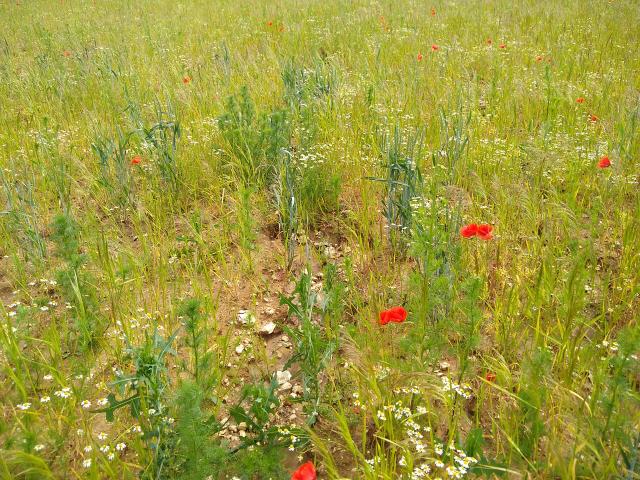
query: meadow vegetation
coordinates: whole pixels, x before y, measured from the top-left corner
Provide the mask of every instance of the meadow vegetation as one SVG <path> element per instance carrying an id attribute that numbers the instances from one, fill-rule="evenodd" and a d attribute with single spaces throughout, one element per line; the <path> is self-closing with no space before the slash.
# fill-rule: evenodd
<path id="1" fill-rule="evenodd" d="M 640 9 L 637 0 L 445 0 L 167 1 L 11 1 L 0 2 L 0 478 L 5 479 L 422 479 L 494 478 L 525 479 L 639 479 L 640 473 Z"/>

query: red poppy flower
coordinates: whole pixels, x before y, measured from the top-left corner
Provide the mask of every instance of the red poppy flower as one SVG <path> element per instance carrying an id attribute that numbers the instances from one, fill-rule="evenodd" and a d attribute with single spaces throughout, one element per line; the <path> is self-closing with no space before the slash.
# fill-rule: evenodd
<path id="1" fill-rule="evenodd" d="M 136 165 L 140 164 L 142 160 L 141 156 L 137 155 L 138 156 L 134 156 L 130 161 L 131 165 Z"/>
<path id="2" fill-rule="evenodd" d="M 485 376 L 485 379 L 490 382 L 494 382 L 496 379 L 496 374 L 492 372 L 487 372 Z"/>
<path id="3" fill-rule="evenodd" d="M 193 79 L 189 76 L 184 76 L 182 80 L 184 84 L 189 84 L 191 81 Z"/>
<path id="4" fill-rule="evenodd" d="M 417 61 L 422 61 L 423 57 L 422 53 L 420 51 L 417 56 Z"/>
<path id="5" fill-rule="evenodd" d="M 431 49 L 434 52 L 439 50 L 439 46 L 435 44 L 432 44 Z"/>
<path id="6" fill-rule="evenodd" d="M 541 62 L 543 60 L 543 56 L 539 55 L 536 58 L 536 62 Z"/>
<path id="7" fill-rule="evenodd" d="M 599 120 L 599 117 L 593 114 L 589 114 L 589 119 L 590 121 L 595 123 L 596 122 Z"/>
<path id="8" fill-rule="evenodd" d="M 72 56 L 71 55 L 71 51 L 67 50 L 64 50 L 63 52 L 63 56 L 68 57 Z"/>
<path id="9" fill-rule="evenodd" d="M 460 232 L 463 237 L 466 238 L 470 238 L 477 235 L 478 233 L 478 225 L 476 224 L 470 224 L 461 228 Z"/>
<path id="10" fill-rule="evenodd" d="M 491 225 L 487 224 L 481 224 L 483 225 L 478 225 L 477 233 L 478 237 L 482 239 L 483 240 L 490 240 L 492 237 L 492 233 L 493 228 Z"/>
<path id="11" fill-rule="evenodd" d="M 391 322 L 396 323 L 401 323 L 405 321 L 407 317 L 407 312 L 402 306 L 397 306 L 390 309 L 380 312 L 379 317 L 379 321 L 380 325 L 385 325 Z"/>
<path id="12" fill-rule="evenodd" d="M 578 97 L 576 100 L 576 102 L 580 104 L 584 103 L 585 100 L 584 97 Z"/>
<path id="13" fill-rule="evenodd" d="M 600 160 L 598 164 L 598 167 L 602 169 L 607 168 L 611 166 L 611 162 L 608 156 L 603 156 Z"/>
<path id="14" fill-rule="evenodd" d="M 506 49 L 506 45 L 505 43 L 501 43 L 499 46 L 500 49 Z"/>
<path id="15" fill-rule="evenodd" d="M 291 476 L 291 480 L 316 480 L 317 476 L 315 468 L 312 462 L 308 461 L 299 467 Z"/>
<path id="16" fill-rule="evenodd" d="M 461 228 L 460 233 L 465 238 L 469 238 L 477 236 L 483 240 L 488 240 L 492 238 L 492 233 L 493 227 L 488 224 L 469 224 Z"/>
<path id="17" fill-rule="evenodd" d="M 273 26 L 273 22 L 272 21 L 268 21 L 267 24 L 268 28 L 269 27 Z"/>
<path id="18" fill-rule="evenodd" d="M 492 39 L 488 38 L 486 41 L 487 45 L 491 46 L 492 44 Z"/>
<path id="19" fill-rule="evenodd" d="M 435 16 L 436 15 L 436 11 L 435 8 L 431 8 L 431 16 Z"/>

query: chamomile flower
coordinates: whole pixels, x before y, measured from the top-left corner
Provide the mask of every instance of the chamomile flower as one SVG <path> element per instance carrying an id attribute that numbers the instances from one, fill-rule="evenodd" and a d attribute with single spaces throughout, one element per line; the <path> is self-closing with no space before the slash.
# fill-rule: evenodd
<path id="1" fill-rule="evenodd" d="M 71 388 L 69 387 L 65 387 L 60 390 L 54 392 L 54 395 L 60 398 L 65 399 L 70 397 L 71 395 Z"/>

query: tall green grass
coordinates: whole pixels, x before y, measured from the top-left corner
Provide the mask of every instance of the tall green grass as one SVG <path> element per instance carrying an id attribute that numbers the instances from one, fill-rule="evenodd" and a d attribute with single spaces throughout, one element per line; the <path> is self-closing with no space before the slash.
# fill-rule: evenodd
<path id="1" fill-rule="evenodd" d="M 301 462 L 314 461 L 320 479 L 506 478 L 639 478 L 640 382 L 640 188 L 640 58 L 638 54 L 640 11 L 633 0 L 386 2 L 327 0 L 257 2 L 81 2 L 3 2 L 0 8 L 0 478 L 230 478 L 248 479 L 289 478 Z M 493 238 L 464 238 L 459 229 L 470 224 L 491 224 Z M 379 312 L 402 306 L 409 314 L 404 322 L 379 325 Z M 597 167 L 605 155 L 612 165 Z"/>

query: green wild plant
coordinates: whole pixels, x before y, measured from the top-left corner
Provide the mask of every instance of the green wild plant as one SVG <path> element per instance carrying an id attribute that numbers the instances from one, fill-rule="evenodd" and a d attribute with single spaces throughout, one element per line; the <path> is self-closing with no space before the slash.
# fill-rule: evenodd
<path id="1" fill-rule="evenodd" d="M 421 195 L 422 181 L 418 159 L 421 155 L 423 136 L 419 130 L 403 134 L 400 126 L 396 125 L 391 136 L 384 132 L 379 135 L 379 147 L 383 160 L 382 164 L 385 174 L 384 178 L 367 177 L 371 180 L 382 182 L 385 188 L 385 195 L 383 203 L 383 209 L 391 244 L 402 255 L 407 249 L 407 238 L 410 233 L 412 218 L 411 201 Z"/>
<path id="2" fill-rule="evenodd" d="M 57 271 L 56 277 L 64 296 L 72 307 L 71 311 L 76 324 L 76 338 L 72 340 L 80 349 L 93 347 L 105 326 L 103 318 L 99 310 L 97 295 L 92 277 L 84 268 L 87 261 L 86 255 L 81 252 L 80 241 L 80 230 L 77 221 L 68 214 L 60 214 L 55 217 L 51 226 L 53 230 L 51 237 L 56 245 L 55 255 L 64 262 L 64 267 Z"/>
<path id="3" fill-rule="evenodd" d="M 323 399 L 322 373 L 328 365 L 338 345 L 336 338 L 329 338 L 320 325 L 317 316 L 320 305 L 316 292 L 312 289 L 311 276 L 308 269 L 302 273 L 297 281 L 293 295 L 288 297 L 281 294 L 280 299 L 281 304 L 287 306 L 289 317 L 295 317 L 299 323 L 298 328 L 286 328 L 287 332 L 293 341 L 294 353 L 285 365 L 285 369 L 295 364 L 299 367 L 302 379 L 303 394 L 302 398 L 308 417 L 307 423 L 312 426 L 317 420 L 320 405 Z M 324 303 L 324 308 L 331 305 L 328 303 Z"/>
<path id="4" fill-rule="evenodd" d="M 202 301 L 192 297 L 181 302 L 177 311 L 178 318 L 181 318 L 184 325 L 186 336 L 186 344 L 191 351 L 192 361 L 189 370 L 193 376 L 194 381 L 197 385 L 201 386 L 204 391 L 208 391 L 212 389 L 217 380 L 214 362 L 215 358 L 214 353 L 210 348 L 210 330 L 207 325 L 207 318 L 203 308 Z"/>
<path id="5" fill-rule="evenodd" d="M 260 185 L 269 185 L 276 174 L 277 165 L 283 149 L 289 145 L 289 128 L 285 111 L 275 110 L 270 113 L 257 113 L 254 103 L 246 86 L 243 86 L 238 96 L 230 96 L 227 100 L 225 107 L 225 113 L 218 117 L 218 124 L 229 151 L 231 170 L 246 184 L 257 179 Z"/>
<path id="6" fill-rule="evenodd" d="M 162 478 L 163 471 L 171 460 L 172 437 L 168 420 L 169 406 L 169 380 L 166 362 L 167 355 L 176 355 L 171 346 L 178 334 L 179 330 L 166 339 L 161 336 L 156 327 L 152 333 L 145 331 L 143 344 L 139 346 L 128 345 L 126 355 L 132 363 L 133 373 L 127 374 L 121 370 L 116 371 L 116 378 L 111 385 L 116 391 L 120 399 L 112 392 L 107 396 L 108 406 L 95 412 L 105 412 L 105 417 L 108 422 L 114 422 L 116 411 L 128 407 L 131 416 L 136 420 L 143 439 L 149 447 L 148 458 L 143 460 L 148 462 L 144 469 L 144 476 L 148 478 Z"/>
<path id="7" fill-rule="evenodd" d="M 248 480 L 291 478 L 300 465 L 312 461 L 320 479 L 473 478 L 636 479 L 640 474 L 639 344 L 640 247 L 638 54 L 637 1 L 572 0 L 537 2 L 467 0 L 463 5 L 401 1 L 368 5 L 340 0 L 260 5 L 250 2 L 139 2 L 0 2 L 0 143 L 0 478 L 40 479 L 222 478 Z M 476 224 L 493 226 L 493 237 L 462 236 L 461 228 Z M 381 311 L 407 309 L 407 320 L 380 325 Z M 245 323 L 242 311 L 250 311 L 256 323 Z M 181 331 L 166 348 L 166 336 Z"/>
<path id="8" fill-rule="evenodd" d="M 130 171 L 130 160 L 127 156 L 127 147 L 132 133 L 125 134 L 122 130 L 118 129 L 116 133 L 116 140 L 101 136 L 98 136 L 92 144 L 92 148 L 98 158 L 100 167 L 100 178 L 99 182 L 103 187 L 109 191 L 115 205 L 122 207 L 126 207 L 133 199 L 134 187 Z"/>

